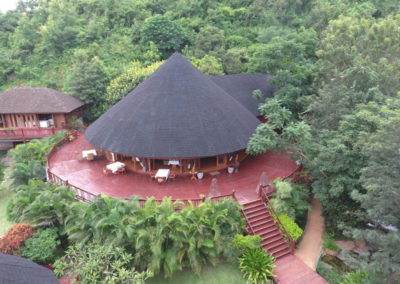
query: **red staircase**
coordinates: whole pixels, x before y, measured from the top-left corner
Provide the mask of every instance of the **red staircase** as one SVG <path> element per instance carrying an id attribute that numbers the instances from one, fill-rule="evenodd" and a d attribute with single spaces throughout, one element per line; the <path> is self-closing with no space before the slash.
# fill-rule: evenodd
<path id="1" fill-rule="evenodd" d="M 246 219 L 246 224 L 247 230 L 250 235 L 259 235 L 262 239 L 260 246 L 268 253 L 273 255 L 277 259 L 281 258 L 292 253 L 293 249 L 288 246 L 286 239 L 282 236 L 281 231 L 267 207 L 265 202 L 264 202 L 262 198 L 243 204 L 243 213 Z M 289 237 L 290 241 L 292 239 Z M 293 242 L 291 241 L 293 247 Z"/>

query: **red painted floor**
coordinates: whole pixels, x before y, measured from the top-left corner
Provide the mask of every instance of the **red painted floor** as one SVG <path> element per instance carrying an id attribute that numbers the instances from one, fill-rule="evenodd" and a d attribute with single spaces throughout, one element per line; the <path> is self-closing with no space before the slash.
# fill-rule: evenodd
<path id="1" fill-rule="evenodd" d="M 62 146 L 50 159 L 49 167 L 52 172 L 73 185 L 95 194 L 103 193 L 115 197 L 128 198 L 134 195 L 139 195 L 145 198 L 153 196 L 159 199 L 165 196 L 169 196 L 173 199 L 190 199 L 199 198 L 199 194 L 203 194 L 207 197 L 209 193 L 212 177 L 217 178 L 219 188 L 221 194 L 230 194 L 234 188 L 237 197 L 240 202 L 244 202 L 253 200 L 257 198 L 256 189 L 262 172 L 265 171 L 269 182 L 278 177 L 283 177 L 292 173 L 296 168 L 296 164 L 292 161 L 288 159 L 287 155 L 280 155 L 270 151 L 262 155 L 248 157 L 242 162 L 238 173 L 233 174 L 229 174 L 224 171 L 217 175 L 213 176 L 206 174 L 202 180 L 191 181 L 189 177 L 179 176 L 173 181 L 170 181 L 164 184 L 159 184 L 148 175 L 130 172 L 122 175 L 106 176 L 103 174 L 102 170 L 108 161 L 104 159 L 93 161 L 78 161 L 75 155 L 91 145 L 85 140 L 83 134 L 76 139 Z"/>
<path id="2" fill-rule="evenodd" d="M 329 284 L 326 280 L 305 264 L 305 263 L 295 256 L 290 255 L 278 260 L 276 263 L 277 268 L 273 271 L 277 276 L 277 283 L 282 284 Z"/>

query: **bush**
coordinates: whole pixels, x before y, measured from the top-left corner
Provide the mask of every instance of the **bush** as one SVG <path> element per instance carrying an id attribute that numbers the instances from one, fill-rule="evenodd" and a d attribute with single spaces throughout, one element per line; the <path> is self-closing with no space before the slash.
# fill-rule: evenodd
<path id="1" fill-rule="evenodd" d="M 279 217 L 283 225 L 289 234 L 296 242 L 299 240 L 303 233 L 303 231 L 288 215 L 284 214 L 280 214 Z"/>
<path id="2" fill-rule="evenodd" d="M 260 243 L 262 240 L 262 238 L 260 236 L 256 235 L 252 236 L 248 235 L 249 236 L 244 236 L 240 234 L 236 234 L 232 242 L 233 246 L 233 247 L 238 249 L 242 252 L 247 249 L 256 249 L 260 247 Z"/>
<path id="3" fill-rule="evenodd" d="M 355 270 L 357 271 L 350 272 L 346 274 L 343 278 L 341 283 L 339 284 L 361 284 L 365 282 L 365 280 L 369 280 L 369 276 L 367 272 L 362 272 L 359 270 Z"/>
<path id="4" fill-rule="evenodd" d="M 7 233 L 4 237 L 0 238 L 0 252 L 6 254 L 20 255 L 19 254 L 19 249 L 24 245 L 25 241 L 31 237 L 32 237 L 33 232 L 31 226 L 27 224 L 16 224 L 9 229 Z"/>
<path id="5" fill-rule="evenodd" d="M 130 265 L 133 259 L 133 256 L 125 251 L 125 249 L 119 247 L 105 246 L 102 244 L 94 243 L 90 243 L 86 245 L 78 244 L 70 247 L 66 253 L 66 256 L 56 261 L 53 266 L 55 275 L 59 277 L 63 275 L 72 276 L 78 276 L 81 283 L 144 283 L 145 280 L 153 276 L 153 273 L 149 271 L 140 272 L 135 271 L 135 268 Z"/>
<path id="6" fill-rule="evenodd" d="M 60 243 L 58 236 L 57 229 L 51 228 L 53 229 L 41 229 L 36 233 L 35 233 L 33 237 L 25 241 L 25 246 L 21 248 L 20 253 L 21 251 L 21 256 L 27 257 L 29 259 L 37 263 L 45 265 L 53 262 L 55 258 L 54 252 L 56 248 Z"/>
<path id="7" fill-rule="evenodd" d="M 275 209 L 278 214 L 287 214 L 291 218 L 296 221 L 304 216 L 305 212 L 310 208 L 309 201 L 310 193 L 308 189 L 300 185 L 293 185 L 287 180 L 283 181 L 279 179 L 270 184 L 276 188 L 276 193 L 275 191 L 274 197 L 271 201 Z"/>
<path id="8" fill-rule="evenodd" d="M 247 278 L 249 282 L 254 283 L 270 283 L 270 280 L 267 278 L 276 277 L 272 272 L 276 267 L 276 266 L 272 264 L 276 261 L 273 256 L 269 255 L 263 250 L 260 248 L 256 249 L 248 249 L 244 250 L 243 255 L 239 259 L 240 268 L 242 272 L 245 279 Z"/>

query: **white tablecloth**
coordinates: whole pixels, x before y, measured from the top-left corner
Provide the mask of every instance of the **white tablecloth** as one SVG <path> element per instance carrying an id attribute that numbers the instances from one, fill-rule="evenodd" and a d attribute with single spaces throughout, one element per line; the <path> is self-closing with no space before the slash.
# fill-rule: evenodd
<path id="1" fill-rule="evenodd" d="M 87 158 L 88 156 L 88 154 L 93 154 L 94 157 L 95 155 L 96 157 L 97 153 L 95 149 L 90 149 L 92 150 L 86 150 L 82 151 L 82 156 L 83 158 Z"/>
<path id="2" fill-rule="evenodd" d="M 155 176 L 156 180 L 158 178 L 166 178 L 164 179 L 168 180 L 168 177 L 170 173 L 170 170 L 168 169 L 159 169 L 156 174 Z"/>
<path id="3" fill-rule="evenodd" d="M 125 167 L 125 164 L 121 162 L 118 161 L 111 164 L 109 164 L 105 167 L 108 169 L 112 171 L 112 173 L 115 173 L 116 172 L 121 168 Z"/>
<path id="4" fill-rule="evenodd" d="M 168 165 L 175 165 L 179 166 L 180 164 L 179 160 L 169 160 L 168 163 Z"/>

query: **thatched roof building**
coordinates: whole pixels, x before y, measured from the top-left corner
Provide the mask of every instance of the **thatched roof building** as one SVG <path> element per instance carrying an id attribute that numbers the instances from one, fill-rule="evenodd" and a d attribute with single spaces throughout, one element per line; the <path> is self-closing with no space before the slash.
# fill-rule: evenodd
<path id="1" fill-rule="evenodd" d="M 183 172 L 196 162 L 200 168 L 200 158 L 211 157 L 222 157 L 220 164 L 226 167 L 229 161 L 228 153 L 236 153 L 245 149 L 251 136 L 260 122 L 256 117 L 254 106 L 250 104 L 246 107 L 241 103 L 247 100 L 243 98 L 236 99 L 234 95 L 228 94 L 220 85 L 229 86 L 229 82 L 223 79 L 207 77 L 180 54 L 176 52 L 150 76 L 123 99 L 100 117 L 86 130 L 85 137 L 89 143 L 97 147 L 119 155 L 152 160 L 148 165 L 148 170 L 155 167 L 154 159 L 161 159 L 187 160 L 189 167 L 184 166 Z M 257 75 L 251 77 L 261 81 L 262 77 Z M 250 90 L 248 100 L 254 100 Z"/>

